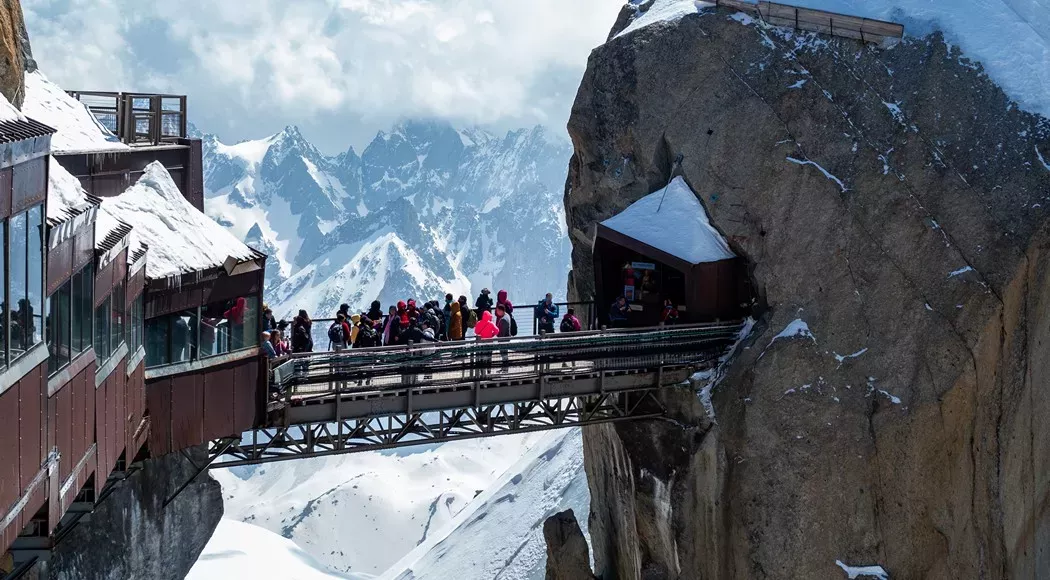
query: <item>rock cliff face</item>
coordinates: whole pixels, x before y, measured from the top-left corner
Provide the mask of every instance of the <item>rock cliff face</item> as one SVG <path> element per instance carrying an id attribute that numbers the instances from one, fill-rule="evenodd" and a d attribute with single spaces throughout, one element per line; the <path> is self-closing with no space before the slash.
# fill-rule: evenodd
<path id="1" fill-rule="evenodd" d="M 594 580 L 590 567 L 588 545 L 573 511 L 569 509 L 551 516 L 545 520 L 543 527 L 544 538 L 547 545 L 546 580 Z"/>
<path id="2" fill-rule="evenodd" d="M 35 62 L 32 58 L 28 37 L 19 0 L 0 0 L 0 93 L 17 108 L 21 108 L 25 95 L 25 91 L 23 74 L 28 62 L 35 70 Z"/>
<path id="3" fill-rule="evenodd" d="M 224 513 L 220 484 L 204 473 L 180 493 L 166 507 L 162 504 L 198 471 L 182 454 L 173 454 L 144 462 L 142 469 L 133 473 L 102 501 L 88 521 L 77 526 L 60 542 L 47 566 L 45 577 L 55 580 L 77 580 L 87 578 L 102 580 L 121 580 L 131 578 L 180 580 L 185 577 L 210 538 Z M 188 453 L 197 465 L 207 462 L 204 447 L 198 447 Z"/>
<path id="4" fill-rule="evenodd" d="M 592 292 L 591 249 L 579 241 L 596 223 L 667 183 L 679 153 L 683 174 L 733 248 L 751 262 L 758 323 L 713 390 L 713 420 L 693 394 L 668 394 L 675 422 L 585 428 L 585 457 L 592 497 L 591 532 L 597 575 L 603 578 L 846 578 L 843 566 L 881 565 L 892 578 L 1050 578 L 1050 331 L 1050 123 L 1018 109 L 985 74 L 937 35 L 881 50 L 853 42 L 771 28 L 720 8 L 614 37 L 593 52 L 568 125 L 575 148 L 564 198 L 574 245 L 569 299 Z"/>

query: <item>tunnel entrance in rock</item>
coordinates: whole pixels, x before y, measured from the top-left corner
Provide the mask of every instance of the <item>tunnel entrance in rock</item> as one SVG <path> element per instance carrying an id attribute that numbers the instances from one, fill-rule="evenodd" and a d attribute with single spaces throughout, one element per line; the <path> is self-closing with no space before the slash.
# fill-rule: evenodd
<path id="1" fill-rule="evenodd" d="M 599 323 L 614 327 L 642 327 L 663 324 L 708 322 L 747 317 L 751 298 L 751 288 L 746 260 L 735 255 L 723 237 L 710 223 L 703 206 L 682 178 L 676 177 L 664 188 L 642 198 L 618 214 L 598 224 L 592 248 Z"/>

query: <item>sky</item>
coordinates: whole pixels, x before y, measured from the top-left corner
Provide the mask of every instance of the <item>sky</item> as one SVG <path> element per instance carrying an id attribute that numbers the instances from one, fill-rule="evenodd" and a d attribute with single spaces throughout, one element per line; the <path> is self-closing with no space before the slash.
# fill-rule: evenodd
<path id="1" fill-rule="evenodd" d="M 298 125 L 305 136 L 326 152 L 335 153 L 352 145 L 359 151 L 379 131 L 404 118 L 442 118 L 459 125 L 480 125 L 499 130 L 542 124 L 562 134 L 590 51 L 604 41 L 624 0 L 177 0 L 21 0 L 34 55 L 43 73 L 66 89 L 159 92 L 188 95 L 189 121 L 229 143 L 269 135 L 288 125 Z"/>

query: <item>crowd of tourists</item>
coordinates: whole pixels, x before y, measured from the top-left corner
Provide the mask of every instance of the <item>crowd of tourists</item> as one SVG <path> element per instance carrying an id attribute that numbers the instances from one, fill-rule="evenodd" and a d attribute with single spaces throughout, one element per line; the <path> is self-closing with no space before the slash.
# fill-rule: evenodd
<path id="1" fill-rule="evenodd" d="M 445 295 L 443 304 L 439 299 L 420 304 L 416 299 L 401 300 L 384 311 L 380 301 L 373 301 L 366 312 L 351 312 L 349 304 L 342 304 L 327 328 L 327 350 L 340 351 L 347 349 L 466 340 L 472 338 L 484 340 L 516 336 L 519 332 L 514 306 L 505 290 L 500 290 L 494 299 L 486 287 L 470 306 L 467 296 Z M 306 353 L 325 349 L 324 345 L 315 345 L 313 331 L 314 322 L 306 310 L 301 310 L 292 321 L 277 321 L 269 307 L 263 307 L 262 347 L 269 358 L 276 358 L 292 353 Z M 572 307 L 563 316 L 548 292 L 533 308 L 539 332 L 554 333 L 556 323 L 560 332 L 577 332 L 584 328 Z"/>

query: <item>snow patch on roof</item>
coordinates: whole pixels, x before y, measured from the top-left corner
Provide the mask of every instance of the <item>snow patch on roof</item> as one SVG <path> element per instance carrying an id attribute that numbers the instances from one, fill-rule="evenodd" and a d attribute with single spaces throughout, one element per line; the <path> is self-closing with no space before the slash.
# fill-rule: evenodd
<path id="1" fill-rule="evenodd" d="M 26 117 L 16 108 L 0 93 L 0 122 L 19 121 L 25 121 Z"/>
<path id="2" fill-rule="evenodd" d="M 251 249 L 215 222 L 200 212 L 185 199 L 162 164 L 154 162 L 147 166 L 137 183 L 117 197 L 102 200 L 102 208 L 112 214 L 115 218 L 132 226 L 131 245 L 146 244 L 151 249 L 146 268 L 146 276 L 154 279 L 221 266 L 230 255 L 240 260 L 252 259 L 256 255 Z"/>
<path id="3" fill-rule="evenodd" d="M 93 114 L 81 103 L 49 80 L 39 71 L 25 74 L 26 97 L 23 106 L 23 111 L 27 116 L 56 129 L 57 133 L 52 136 L 51 146 L 52 152 L 121 150 L 129 148 L 97 121 Z"/>
<path id="4" fill-rule="evenodd" d="M 688 184 L 680 176 L 674 178 L 666 187 L 640 199 L 618 214 L 602 222 L 603 226 L 694 264 L 724 260 L 736 257 L 722 236 L 710 223 L 706 211 Z"/>
<path id="5" fill-rule="evenodd" d="M 658 23 L 673 23 L 678 21 L 686 15 L 698 13 L 703 9 L 716 6 L 713 2 L 707 2 L 699 0 L 655 0 L 647 11 L 636 16 L 634 20 L 614 38 L 621 37 L 647 26 Z M 638 4 L 636 0 L 632 3 Z"/>
<path id="6" fill-rule="evenodd" d="M 64 220 L 75 215 L 91 204 L 87 199 L 87 194 L 78 179 L 70 174 L 54 157 L 49 157 L 49 177 L 47 215 L 48 220 Z"/>

